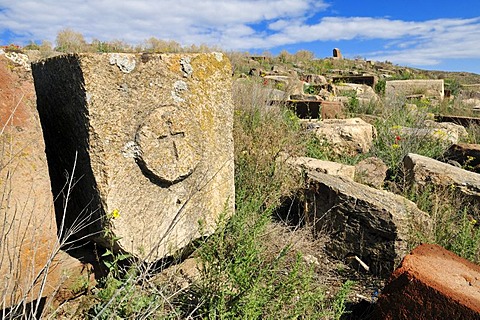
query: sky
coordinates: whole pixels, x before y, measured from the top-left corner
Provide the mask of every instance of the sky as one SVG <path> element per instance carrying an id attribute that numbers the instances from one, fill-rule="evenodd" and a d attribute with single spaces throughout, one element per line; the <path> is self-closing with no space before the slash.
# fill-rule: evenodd
<path id="1" fill-rule="evenodd" d="M 331 57 L 333 48 L 339 48 L 345 58 L 360 58 L 378 61 L 389 61 L 395 64 L 432 70 L 480 72 L 480 0 L 396 0 L 178 0 L 0 0 L 0 45 L 14 44 L 25 45 L 32 41 L 37 42 L 48 40 L 54 44 L 57 33 L 67 28 L 81 33 L 89 43 L 93 38 L 104 41 L 119 40 L 136 45 L 153 36 L 160 39 L 176 41 L 183 45 L 202 44 L 219 47 L 225 50 L 244 51 L 257 54 L 267 51 L 276 54 L 283 50 L 293 53 L 299 50 L 310 50 L 319 58 Z"/>

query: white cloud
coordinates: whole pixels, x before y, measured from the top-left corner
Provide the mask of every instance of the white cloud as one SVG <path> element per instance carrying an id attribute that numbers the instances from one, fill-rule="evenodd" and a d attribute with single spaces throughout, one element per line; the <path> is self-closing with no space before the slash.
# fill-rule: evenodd
<path id="1" fill-rule="evenodd" d="M 343 40 L 382 40 L 384 47 L 380 52 L 378 47 L 372 52 L 355 52 L 351 55 L 361 55 L 372 59 L 389 60 L 398 63 L 431 65 L 447 58 L 480 58 L 480 19 L 440 19 L 424 21 L 406 21 L 388 18 L 356 17 L 324 17 L 312 22 L 313 18 L 329 6 L 325 0 L 132 0 L 128 1 L 108 0 L 0 0 L 0 30 L 8 30 L 18 36 L 16 41 L 20 43 L 40 39 L 54 41 L 58 31 L 68 27 L 80 32 L 89 40 L 96 38 L 102 40 L 120 39 L 135 45 L 152 36 L 167 40 L 175 40 L 185 45 L 196 44 L 213 45 L 236 50 L 269 49 L 285 45 Z"/>

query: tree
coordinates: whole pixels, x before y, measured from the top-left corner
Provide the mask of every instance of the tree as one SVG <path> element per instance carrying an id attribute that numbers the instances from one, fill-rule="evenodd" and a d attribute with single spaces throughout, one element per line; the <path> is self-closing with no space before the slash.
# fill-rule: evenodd
<path id="1" fill-rule="evenodd" d="M 76 53 L 81 52 L 85 50 L 87 44 L 82 34 L 71 29 L 67 28 L 62 30 L 57 34 L 56 41 L 56 50 L 59 51 L 69 53 Z"/>

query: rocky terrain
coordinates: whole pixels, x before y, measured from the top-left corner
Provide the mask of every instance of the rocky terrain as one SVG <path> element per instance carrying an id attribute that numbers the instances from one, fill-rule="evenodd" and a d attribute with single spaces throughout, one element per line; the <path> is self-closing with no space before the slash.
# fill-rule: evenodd
<path id="1" fill-rule="evenodd" d="M 480 186 L 477 158 L 479 141 L 480 75 L 418 70 L 380 62 L 343 59 L 337 48 L 332 58 L 314 59 L 301 53 L 276 57 L 215 53 L 192 54 L 118 53 L 61 55 L 37 62 L 38 52 L 4 52 L 0 57 L 0 101 L 2 156 L 0 183 L 2 187 L 0 265 L 3 318 L 41 317 L 62 318 L 176 318 L 209 317 L 358 319 L 417 318 L 451 317 L 461 313 L 465 319 L 477 318 L 480 287 L 480 215 L 477 209 Z M 418 300 L 444 306 L 421 309 Z M 445 122 L 443 118 L 463 116 L 461 121 Z M 427 266 L 436 264 L 436 277 Z M 416 248 L 421 243 L 436 244 Z"/>

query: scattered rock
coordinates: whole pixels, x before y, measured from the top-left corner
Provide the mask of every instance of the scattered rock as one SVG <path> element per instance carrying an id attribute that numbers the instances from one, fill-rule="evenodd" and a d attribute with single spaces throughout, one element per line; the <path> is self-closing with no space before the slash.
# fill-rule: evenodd
<path id="1" fill-rule="evenodd" d="M 403 162 L 406 172 L 406 177 L 411 184 L 414 184 L 421 188 L 428 186 L 435 186 L 448 187 L 458 191 L 464 196 L 475 201 L 480 201 L 480 174 L 474 173 L 449 164 L 445 163 L 420 155 L 410 153 L 404 158 Z"/>
<path id="2" fill-rule="evenodd" d="M 307 74 L 303 80 L 310 84 L 315 85 L 324 85 L 328 83 L 326 78 L 325 77 L 325 76 L 314 74 Z"/>
<path id="3" fill-rule="evenodd" d="M 468 137 L 468 133 L 465 128 L 461 125 L 450 122 L 438 122 L 431 120 L 425 120 L 424 123 L 426 127 L 434 129 L 433 135 L 442 138 L 447 141 L 454 144 L 459 142 L 463 138 Z"/>
<path id="4" fill-rule="evenodd" d="M 380 159 L 375 157 L 369 157 L 359 162 L 355 167 L 355 181 L 379 189 L 383 189 L 383 184 L 385 180 L 388 168 L 384 162 Z"/>
<path id="5" fill-rule="evenodd" d="M 337 176 L 341 176 L 349 179 L 353 179 L 355 175 L 355 166 L 352 166 L 330 161 L 325 161 L 313 158 L 305 157 L 288 158 L 287 162 L 302 171 L 313 172 L 319 172 L 323 173 Z"/>
<path id="6" fill-rule="evenodd" d="M 375 127 L 359 118 L 351 118 L 349 119 L 328 119 L 321 121 L 315 122 L 313 128 L 317 137 L 327 142 L 330 147 L 332 152 L 339 155 L 345 154 L 354 155 L 360 153 L 365 153 L 369 151 L 373 145 L 373 140 L 376 135 L 376 131 Z"/>
<path id="7" fill-rule="evenodd" d="M 429 217 L 412 202 L 402 197 L 389 192 L 375 189 L 342 177 L 338 177 L 317 172 L 308 172 L 309 188 L 305 193 L 306 202 L 305 217 L 314 224 L 319 233 L 325 232 L 330 235 L 330 240 L 326 245 L 327 250 L 336 258 L 342 260 L 356 257 L 366 264 L 373 274 L 385 277 L 391 274 L 395 267 L 407 253 L 407 241 L 412 233 L 412 228 L 416 228 L 420 225 L 427 229 L 429 224 Z"/>
<path id="8" fill-rule="evenodd" d="M 67 228 L 79 219 L 92 223 L 74 236 L 86 236 L 103 245 L 122 251 L 149 262 L 153 262 L 180 249 L 198 236 L 212 233 L 219 214 L 233 212 L 234 194 L 233 169 L 233 107 L 230 93 L 231 79 L 231 67 L 227 59 L 218 59 L 218 53 L 203 54 L 180 54 L 150 55 L 148 61 L 142 61 L 141 53 L 128 55 L 128 65 L 136 67 L 124 70 L 118 65 L 123 59 L 112 65 L 108 55 L 97 54 L 66 55 L 46 60 L 33 65 L 38 108 L 42 122 L 53 193 L 59 194 L 65 183 L 64 172 L 70 172 L 76 163 L 74 177 L 76 182 L 67 211 L 65 223 Z M 56 209 L 57 215 L 63 210 L 59 204 Z"/>
<path id="9" fill-rule="evenodd" d="M 425 244 L 416 248 L 404 258 L 399 268 L 394 272 L 380 296 L 375 309 L 375 319 L 480 319 L 480 266 L 468 261 L 437 245 Z"/>

